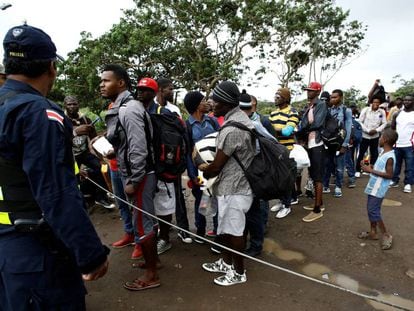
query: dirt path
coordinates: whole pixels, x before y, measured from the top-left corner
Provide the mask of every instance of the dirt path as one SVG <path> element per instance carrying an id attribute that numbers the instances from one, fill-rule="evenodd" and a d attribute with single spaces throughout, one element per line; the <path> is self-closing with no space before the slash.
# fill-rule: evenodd
<path id="1" fill-rule="evenodd" d="M 401 188 L 390 189 L 383 208 L 383 218 L 394 237 L 394 247 L 388 251 L 382 251 L 377 241 L 362 241 L 356 238 L 357 233 L 369 227 L 365 209 L 366 197 L 362 192 L 368 178 L 364 176 L 358 180 L 356 189 L 344 189 L 344 197 L 337 199 L 328 194 L 324 195 L 326 210 L 322 219 L 312 223 L 305 223 L 300 220 L 306 213 L 301 206 L 311 203 L 311 199 L 301 198 L 299 205 L 294 206 L 291 214 L 283 220 L 275 219 L 274 213 L 270 213 L 264 253 L 258 258 L 276 265 L 370 295 L 382 294 L 381 298 L 404 306 L 409 310 L 414 310 L 414 280 L 405 273 L 414 267 L 413 229 L 414 225 L 414 194 L 404 194 Z M 87 302 L 88 310 L 276 310 L 319 310 L 397 310 L 386 306 L 374 304 L 363 298 L 304 279 L 249 260 L 246 263 L 248 283 L 224 288 L 213 284 L 214 275 L 202 270 L 201 263 L 216 260 L 218 256 L 212 254 L 207 245 L 185 244 L 176 239 L 176 231 L 171 231 L 173 249 L 160 256 L 164 267 L 160 272 L 162 284 L 161 288 L 138 292 L 130 292 L 122 288 L 123 282 L 136 278 L 141 272 L 132 266 L 130 258 L 132 247 L 112 251 L 110 257 L 110 271 L 104 279 L 87 284 L 88 291 Z M 91 216 L 103 241 L 108 245 L 122 235 L 122 223 L 116 212 L 108 213 L 97 210 Z M 192 198 L 188 196 L 189 221 L 193 223 Z"/>

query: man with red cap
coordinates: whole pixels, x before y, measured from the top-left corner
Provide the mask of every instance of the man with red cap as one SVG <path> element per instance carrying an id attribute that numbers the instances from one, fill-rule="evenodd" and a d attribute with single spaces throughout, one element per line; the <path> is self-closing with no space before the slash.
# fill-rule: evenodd
<path id="1" fill-rule="evenodd" d="M 324 125 L 327 112 L 327 105 L 320 101 L 318 97 L 322 88 L 321 84 L 317 82 L 311 82 L 305 90 L 307 91 L 308 105 L 300 122 L 298 128 L 299 128 L 298 135 L 307 146 L 307 148 L 311 164 L 309 172 L 314 184 L 315 191 L 314 206 L 304 206 L 304 210 L 310 210 L 311 212 L 301 220 L 305 222 L 311 222 L 322 217 L 324 208 L 322 202 L 322 196 L 325 159 L 325 147 L 320 134 L 321 129 Z"/>

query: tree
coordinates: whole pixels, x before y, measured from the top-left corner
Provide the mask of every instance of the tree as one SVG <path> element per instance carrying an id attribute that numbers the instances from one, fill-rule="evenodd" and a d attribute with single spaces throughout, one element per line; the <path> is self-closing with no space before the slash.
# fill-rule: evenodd
<path id="1" fill-rule="evenodd" d="M 118 63 L 127 68 L 132 78 L 137 79 L 144 76 L 160 77 L 165 76 L 171 78 L 177 86 L 187 89 L 201 89 L 207 92 L 219 81 L 229 79 L 236 81 L 251 70 L 256 60 L 268 61 L 272 58 L 286 67 L 288 71 L 279 73 L 281 85 L 286 86 L 289 82 L 301 80 L 300 69 L 318 59 L 332 57 L 336 55 L 350 55 L 356 51 L 363 36 L 358 22 L 350 23 L 345 22 L 348 14 L 333 5 L 331 0 L 321 0 L 316 3 L 303 0 L 177 0 L 172 2 L 165 0 L 134 0 L 136 8 L 125 10 L 120 22 L 99 38 L 93 39 L 89 33 L 83 32 L 78 48 L 69 54 L 68 58 L 61 67 L 63 79 L 57 83 L 57 87 L 64 88 L 66 92 L 77 94 L 83 103 L 87 103 L 96 113 L 102 106 L 98 91 L 100 66 L 109 63 Z M 254 72 L 255 77 L 258 81 L 269 67 L 268 63 Z M 322 43 L 329 38 L 332 43 Z M 325 14 L 324 18 L 320 16 L 321 12 Z"/>
<path id="2" fill-rule="evenodd" d="M 278 2 L 279 12 L 268 21 L 268 25 L 271 29 L 271 43 L 263 57 L 268 62 L 269 57 L 275 60 L 281 70 L 277 73 L 281 86 L 288 86 L 289 83 L 302 80 L 303 76 L 299 70 L 309 65 L 309 80 L 322 81 L 322 73 L 330 70 L 336 73 L 347 61 L 361 49 L 361 43 L 365 35 L 366 27 L 356 20 L 348 21 L 349 11 L 344 11 L 339 7 L 334 5 L 334 1 L 328 0 L 313 1 L 303 0 L 283 0 Z M 316 63 L 321 65 L 320 71 L 321 75 L 317 76 Z"/>
<path id="3" fill-rule="evenodd" d="M 403 98 L 408 95 L 414 96 L 414 79 L 408 80 L 403 79 L 400 75 L 396 75 L 398 76 L 394 76 L 393 79 L 392 83 L 395 83 L 398 79 L 398 81 L 401 86 L 392 94 L 394 98 L 400 97 Z"/>
<path id="4" fill-rule="evenodd" d="M 357 105 L 357 107 L 361 108 L 367 105 L 368 100 L 367 96 L 363 95 L 361 95 L 361 90 L 357 89 L 353 86 L 352 86 L 348 89 L 343 91 L 344 95 L 343 97 L 345 105 L 349 106 L 349 105 L 353 104 Z"/>

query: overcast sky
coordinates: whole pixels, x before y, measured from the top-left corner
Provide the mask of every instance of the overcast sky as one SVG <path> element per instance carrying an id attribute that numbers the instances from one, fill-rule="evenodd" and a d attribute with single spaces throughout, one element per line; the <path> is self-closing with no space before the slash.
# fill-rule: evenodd
<path id="1" fill-rule="evenodd" d="M 350 18 L 360 20 L 369 27 L 363 44 L 366 50 L 361 56 L 342 69 L 324 88 L 329 91 L 338 88 L 345 89 L 354 86 L 366 94 L 376 78 L 380 78 L 387 91 L 393 91 L 399 86 L 391 83 L 392 77 L 400 73 L 404 79 L 414 78 L 414 41 L 411 36 L 414 29 L 414 1 L 408 0 L 337 0 L 336 4 L 346 9 L 350 9 Z M 100 0 L 72 0 L 68 1 L 54 0 L 14 0 L 4 1 L 0 0 L 0 3 L 11 3 L 12 7 L 0 12 L 0 19 L 1 39 L 10 27 L 20 24 L 25 20 L 31 25 L 41 28 L 51 36 L 57 47 L 59 53 L 64 56 L 76 48 L 80 39 L 80 31 L 90 31 L 95 38 L 109 30 L 113 23 L 117 23 L 122 15 L 121 9 L 133 7 L 133 0 L 104 1 Z M 273 100 L 273 95 L 277 88 L 277 78 L 275 74 L 269 74 L 263 82 L 263 87 L 247 90 L 261 99 Z M 4 50 L 0 49 L 1 55 Z"/>

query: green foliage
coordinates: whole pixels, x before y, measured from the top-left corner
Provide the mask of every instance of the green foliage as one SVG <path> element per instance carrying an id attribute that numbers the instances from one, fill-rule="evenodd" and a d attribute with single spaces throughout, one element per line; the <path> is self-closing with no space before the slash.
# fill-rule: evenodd
<path id="1" fill-rule="evenodd" d="M 177 0 L 172 2 L 165 0 L 134 0 L 135 8 L 124 11 L 124 17 L 107 32 L 95 40 L 87 31 L 82 33 L 78 48 L 69 54 L 67 60 L 58 67 L 61 73 L 54 90 L 57 100 L 68 94 L 76 94 L 81 101 L 87 104 L 93 112 L 98 113 L 104 104 L 99 94 L 99 74 L 103 65 L 110 63 L 117 63 L 128 69 L 135 86 L 138 79 L 145 76 L 157 77 L 166 76 L 173 80 L 176 87 L 182 87 L 186 89 L 201 89 L 208 93 L 217 82 L 228 79 L 236 81 L 250 69 L 251 61 L 261 59 L 265 63 L 254 73 L 258 82 L 268 69 L 270 59 L 275 59 L 287 67 L 287 71 L 280 73 L 281 86 L 300 79 L 299 70 L 314 60 L 323 58 L 348 57 L 356 52 L 364 35 L 361 24 L 356 21 L 347 22 L 348 12 L 344 12 L 330 0 L 310 1 L 302 0 Z"/>
<path id="2" fill-rule="evenodd" d="M 403 79 L 400 75 L 396 75 L 398 76 L 393 77 L 393 82 L 396 82 L 397 78 L 398 80 L 398 81 L 401 86 L 392 94 L 394 98 L 400 97 L 402 98 L 408 95 L 414 96 L 414 79 L 408 80 Z"/>
<path id="3" fill-rule="evenodd" d="M 353 86 L 348 89 L 343 91 L 344 94 L 343 99 L 346 106 L 351 106 L 349 105 L 354 104 L 361 109 L 361 108 L 365 107 L 368 100 L 367 96 L 363 95 L 361 95 L 361 91 Z"/>

